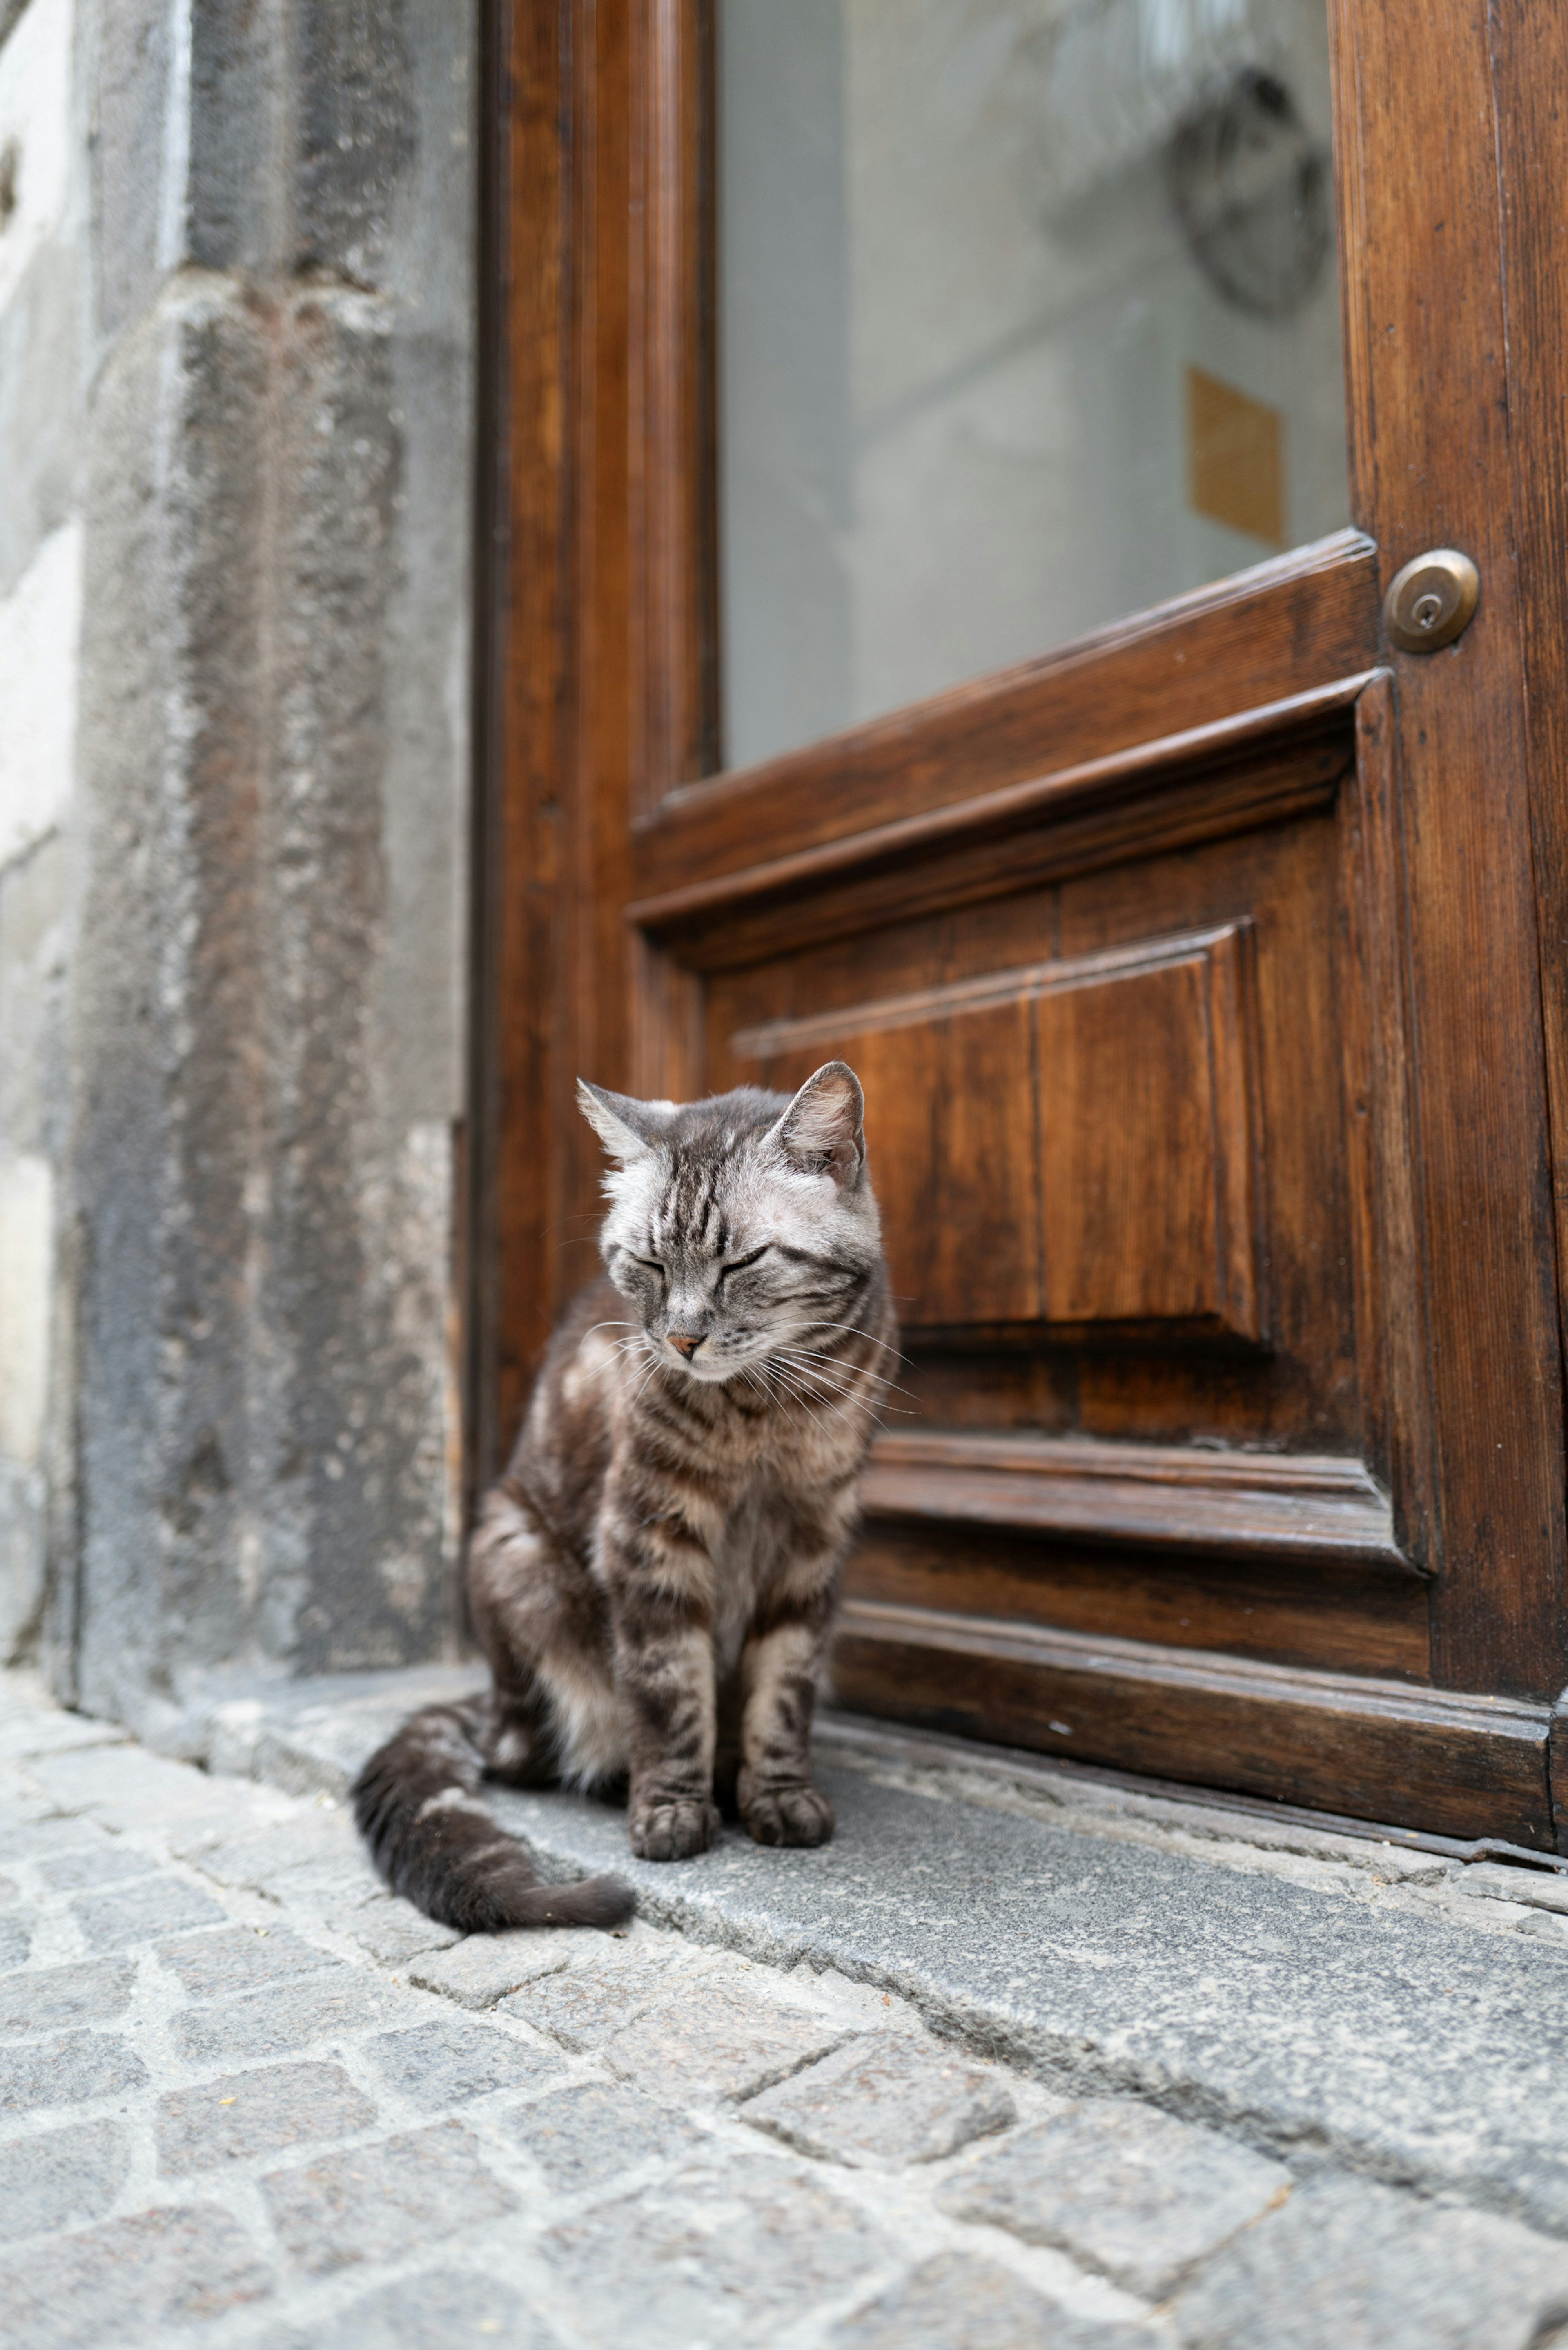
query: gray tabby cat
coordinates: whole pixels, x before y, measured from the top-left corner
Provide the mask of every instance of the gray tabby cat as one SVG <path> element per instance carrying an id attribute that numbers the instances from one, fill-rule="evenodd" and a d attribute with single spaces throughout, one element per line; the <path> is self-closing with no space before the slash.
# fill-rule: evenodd
<path id="1" fill-rule="evenodd" d="M 473 1932 L 532 1924 L 616 1924 L 631 1911 L 630 1891 L 612 1877 L 566 1887 L 536 1887 L 520 1845 L 502 1833 L 477 1795 L 482 1781 L 602 1788 L 628 1779 L 630 1846 L 643 1858 L 671 1861 L 702 1852 L 717 1834 L 721 1794 L 760 1843 L 812 1846 L 832 1835 L 832 1806 L 810 1783 L 808 1746 L 815 1692 L 840 1568 L 857 1516 L 857 1477 L 896 1335 L 862 1131 L 862 1089 L 846 1064 L 831 1062 L 790 1097 L 747 1087 L 688 1106 L 634 1100 L 580 1083 L 579 1103 L 613 1159 L 599 1247 L 607 1273 L 575 1301 L 553 1337 L 509 1471 L 487 1498 L 468 1559 L 469 1603 L 493 1678 L 487 1697 L 417 1714 L 366 1766 L 355 1788 L 356 1818 L 384 1876 L 434 1919 Z"/>

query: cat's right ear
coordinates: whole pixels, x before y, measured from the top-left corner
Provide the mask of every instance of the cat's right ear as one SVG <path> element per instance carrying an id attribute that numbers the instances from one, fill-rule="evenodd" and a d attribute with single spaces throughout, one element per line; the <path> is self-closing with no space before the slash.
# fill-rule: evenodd
<path id="1" fill-rule="evenodd" d="M 663 1137 L 668 1113 L 676 1106 L 666 1102 L 642 1102 L 593 1085 L 578 1077 L 576 1090 L 579 1107 L 611 1155 L 624 1166 L 642 1156 Z"/>

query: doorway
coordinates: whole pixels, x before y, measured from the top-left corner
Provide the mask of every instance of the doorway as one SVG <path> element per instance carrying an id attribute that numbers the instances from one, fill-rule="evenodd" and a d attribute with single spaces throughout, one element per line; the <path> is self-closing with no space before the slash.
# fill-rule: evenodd
<path id="1" fill-rule="evenodd" d="M 1444 2 L 1439 26 L 1377 0 L 1102 0 L 1001 8 L 841 0 L 622 0 L 595 8 L 515 4 L 497 21 L 493 192 L 497 562 L 482 881 L 474 1377 L 482 1471 L 501 1458 L 555 1311 L 590 1267 L 597 1161 L 570 1097 L 576 1075 L 653 1096 L 796 1081 L 836 1055 L 860 1071 L 909 1363 L 870 1462 L 833 1668 L 844 1703 L 987 1740 L 1445 1833 L 1553 1849 L 1552 1702 L 1567 1678 L 1559 1245 L 1564 898 L 1561 521 L 1563 291 L 1551 253 L 1568 170 L 1548 127 L 1568 81 L 1568 36 L 1546 11 Z"/>

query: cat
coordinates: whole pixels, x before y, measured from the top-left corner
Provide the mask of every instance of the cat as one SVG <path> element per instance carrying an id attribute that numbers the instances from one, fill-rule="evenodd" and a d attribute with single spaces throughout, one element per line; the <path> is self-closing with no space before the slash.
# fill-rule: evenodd
<path id="1" fill-rule="evenodd" d="M 811 1783 L 808 1750 L 815 1699 L 838 1577 L 857 1519 L 858 1474 L 897 1336 L 864 1138 L 862 1088 L 850 1067 L 834 1060 L 790 1096 L 747 1087 L 689 1105 L 635 1100 L 579 1081 L 578 1103 L 611 1158 L 599 1249 L 606 1272 L 571 1304 L 554 1335 L 508 1471 L 486 1498 L 467 1560 L 470 1614 L 493 1677 L 485 1697 L 419 1712 L 367 1763 L 353 1790 L 357 1822 L 384 1877 L 434 1919 L 469 1932 L 546 1923 L 616 1926 L 631 1914 L 631 1890 L 612 1876 L 563 1887 L 535 1884 L 523 1846 L 502 1832 L 478 1794 L 482 1780 L 611 1790 L 626 1780 L 630 1848 L 644 1859 L 672 1862 L 704 1851 L 718 1833 L 722 1796 L 760 1844 L 815 1846 L 833 1834 L 832 1805 Z"/>

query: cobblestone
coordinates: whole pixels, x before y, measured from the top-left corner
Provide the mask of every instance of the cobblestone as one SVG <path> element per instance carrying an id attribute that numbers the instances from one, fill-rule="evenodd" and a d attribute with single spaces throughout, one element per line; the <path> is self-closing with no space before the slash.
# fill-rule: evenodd
<path id="1" fill-rule="evenodd" d="M 1097 2100 L 1085 2102 L 1006 2140 L 943 2188 L 938 2201 L 957 2217 L 1000 2225 L 1032 2243 L 1057 2246 L 1150 2299 L 1163 2299 L 1183 2272 L 1284 2198 L 1292 2185 L 1290 2171 L 1242 2147 L 1140 2105 Z"/>
<path id="2" fill-rule="evenodd" d="M 22 2350 L 428 2350 L 494 2338 L 510 2350 L 720 2350 L 731 2344 L 794 2350 L 1542 2350 L 1568 2298 L 1568 2243 L 1454 2198 L 1443 2205 L 1334 2169 L 1318 2138 L 1294 2164 L 1127 2095 L 1085 2095 L 1070 2064 L 1007 2064 L 1007 2016 L 969 2043 L 926 2029 L 896 1977 L 835 1972 L 828 1926 L 787 1970 L 735 1942 L 725 1872 L 768 1869 L 833 1912 L 828 1858 L 722 1844 L 692 1871 L 643 1872 L 649 1908 L 627 1933 L 453 1939 L 361 1878 L 343 1816 L 309 1792 L 304 1734 L 290 1731 L 289 1766 L 307 1793 L 215 1780 L 121 1743 L 73 1742 L 0 1690 L 0 1825 L 9 1917 L 30 1929 L 30 1950 L 0 1979 L 0 2339 Z M 1530 1903 L 1450 1894 L 1445 1872 L 1405 1855 L 1386 1868 L 1404 1909 L 1386 1964 L 1406 1949 L 1417 1899 L 1505 1919 L 1465 1945 L 1492 1963 L 1512 1908 L 1559 1926 Z M 1063 2014 L 1081 2016 L 1079 2061 L 1106 2065 L 1103 1947 L 1080 1931 L 1054 1944 Z M 1190 2008 L 1231 2049 L 1252 2028 L 1214 1952 L 1235 1926 L 1228 1912 L 1190 1972 Z M 990 1845 L 927 1842 L 929 1868 L 950 1876 L 952 1933 L 1006 1857 L 1007 1821 Z M 907 1836 L 879 1897 L 897 1911 L 927 1858 Z M 1030 1932 L 1054 1913 L 1017 1866 L 1009 1895 Z M 1381 1898 L 1382 1868 L 1334 1858 L 1363 1906 Z M 1131 1964 L 1159 1913 L 1130 1911 L 1119 1944 Z M 622 1831 L 597 1806 L 584 1808 L 584 1837 Z M 1538 2033 L 1537 2083 L 1550 2095 L 1555 2058 Z M 331 1747 L 339 1776 L 354 1750 L 341 1723 Z M 668 1927 L 681 1901 L 701 1940 Z M 1167 1987 L 1187 1960 L 1167 1936 Z M 1323 2046 L 1327 2099 L 1340 2052 Z M 206 1923 L 180 1924 L 192 1895 Z"/>
<path id="3" fill-rule="evenodd" d="M 463 2124 L 451 2122 L 322 2159 L 306 2168 L 274 2173 L 264 2180 L 265 2194 L 279 2236 L 295 2260 L 311 2273 L 323 2273 L 366 2261 L 400 2259 L 426 2243 L 441 2242 L 477 2224 L 514 2210 L 517 2199 L 484 2165 L 478 2141 Z"/>
<path id="4" fill-rule="evenodd" d="M 544 2248 L 582 2313 L 590 2338 L 611 2339 L 629 2309 L 638 2311 L 635 2340 L 650 2350 L 734 2338 L 766 2339 L 786 2311 L 793 2316 L 851 2287 L 867 2271 L 886 2263 L 892 2249 L 875 2224 L 814 2174 L 763 2155 L 738 2155 L 691 2164 L 546 2233 Z"/>
<path id="5" fill-rule="evenodd" d="M 1511 2222 L 1469 2210 L 1415 2205 L 1393 2190 L 1358 2181 L 1333 2178 L 1304 2187 L 1281 2210 L 1241 2236 L 1178 2298 L 1175 2313 L 1183 2350 L 1533 2350 L 1549 2326 L 1568 2318 L 1568 2246 L 1546 2241 Z"/>
<path id="6" fill-rule="evenodd" d="M 28 2350 L 83 2350 L 83 2345 L 120 2345 L 151 2324 L 168 2327 L 168 2339 L 186 2339 L 193 2325 L 268 2294 L 273 2279 L 244 2230 L 223 2210 L 200 2206 L 147 2211 L 63 2240 L 0 2267 L 0 2338 Z"/>
<path id="7" fill-rule="evenodd" d="M 452 1949 L 419 1958 L 409 1967 L 409 1981 L 476 2012 L 491 2008 L 524 1983 L 565 1969 L 589 1937 L 561 1932 L 546 1936 L 521 1932 L 468 1938 Z"/>
<path id="8" fill-rule="evenodd" d="M 412 2006 L 395 1987 L 366 1980 L 356 1970 L 343 1966 L 327 1975 L 294 1981 L 205 2004 L 176 2018 L 173 2029 L 175 2044 L 181 2054 L 195 2064 L 272 2057 L 298 2052 L 328 2035 L 357 2031 Z"/>
<path id="9" fill-rule="evenodd" d="M 569 1968 L 535 1979 L 499 2002 L 504 2012 L 521 2017 L 576 2052 L 603 2046 L 648 2007 L 659 1992 L 675 1953 L 668 1948 L 640 1946 L 618 1964 L 605 1960 L 601 1952 L 585 1953 Z"/>
<path id="10" fill-rule="evenodd" d="M 16 2113 L 64 2106 L 115 2095 L 144 2085 L 149 2076 L 141 2060 L 124 2040 L 84 2030 L 0 2053 L 0 2112 Z"/>
<path id="11" fill-rule="evenodd" d="M 99 1950 L 118 1950 L 176 1930 L 222 1923 L 225 1915 L 218 1904 L 200 1889 L 173 1876 L 160 1873 L 138 1882 L 124 1892 L 78 1900 L 72 1908 L 89 1946 Z"/>
<path id="12" fill-rule="evenodd" d="M 132 1962 L 108 1960 L 35 1970 L 26 1974 L 0 1978 L 0 2034 L 9 2037 L 30 2035 L 75 2022 L 112 2021 L 129 2002 L 136 1971 Z"/>
<path id="13" fill-rule="evenodd" d="M 462 1939 L 455 1930 L 429 1920 L 408 1901 L 388 1897 L 327 1912 L 326 1923 L 351 1937 L 365 1953 L 387 1965 L 397 1966 L 417 1957 L 452 1947 Z"/>
<path id="14" fill-rule="evenodd" d="M 0 2241 L 9 2241 L 83 2225 L 105 2216 L 125 2179 L 130 2165 L 130 2138 L 119 2123 L 102 2120 L 26 2137 L 0 2148 Z"/>
<path id="15" fill-rule="evenodd" d="M 159 1945 L 157 1955 L 193 1998 L 207 1998 L 339 1965 L 333 1954 L 306 1942 L 289 1930 L 234 1928 Z"/>
<path id="16" fill-rule="evenodd" d="M 326 2332 L 292 2332 L 267 2337 L 263 2350 L 453 2350 L 457 2345 L 493 2338 L 507 2350 L 560 2350 L 559 2338 L 527 2304 L 521 2294 L 504 2283 L 470 2272 L 440 2269 L 379 2290 L 356 2300 Z"/>
<path id="17" fill-rule="evenodd" d="M 850 2165 L 892 2168 L 940 2159 L 976 2138 L 1005 2128 L 1017 2118 L 1013 2099 L 1004 2083 L 952 2051 L 936 2052 L 909 2038 L 879 2035 L 869 2043 L 854 2043 L 754 2098 L 743 2109 L 744 2118 L 808 2154 Z"/>
<path id="18" fill-rule="evenodd" d="M 155 2139 L 161 2169 L 177 2176 L 275 2153 L 288 2146 L 340 2138 L 365 2128 L 376 2119 L 376 2108 L 336 2063 L 303 2063 L 219 2076 L 193 2087 L 167 2093 L 159 2102 Z"/>
<path id="19" fill-rule="evenodd" d="M 831 2332 L 831 2350 L 1158 2350 L 1161 2338 L 1147 2326 L 1075 2316 L 994 2262 L 944 2251 Z"/>
<path id="20" fill-rule="evenodd" d="M 535 2158 L 555 2188 L 569 2192 L 611 2178 L 618 2181 L 650 2162 L 685 2157 L 703 2143 L 702 2135 L 689 2120 L 622 2085 L 586 2079 L 505 2116 L 501 2125 L 510 2138 Z"/>
<path id="21" fill-rule="evenodd" d="M 44 1856 L 38 1862 L 38 1872 L 45 1885 L 53 1890 L 80 1890 L 112 1885 L 149 1874 L 155 1866 L 144 1854 L 104 1837 L 99 1843 L 80 1846 L 52 1857 Z"/>
<path id="22" fill-rule="evenodd" d="M 618 2074 L 640 2075 L 651 2085 L 685 2093 L 738 2099 L 766 2086 L 848 2039 L 851 2029 L 821 2014 L 743 1996 L 732 1989 L 704 1983 L 697 1990 L 668 1993 L 606 2045 L 606 2059 Z"/>
<path id="23" fill-rule="evenodd" d="M 441 2019 L 375 2038 L 365 2044 L 365 2056 L 384 2080 L 416 2105 L 443 2108 L 503 2090 L 541 2087 L 560 2071 L 557 2056 L 493 2028 Z"/>

